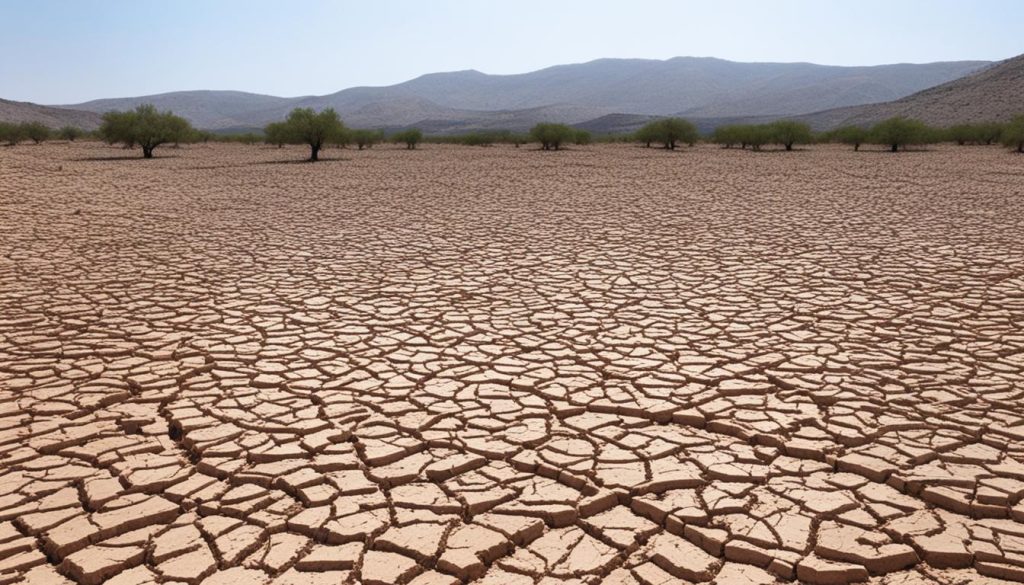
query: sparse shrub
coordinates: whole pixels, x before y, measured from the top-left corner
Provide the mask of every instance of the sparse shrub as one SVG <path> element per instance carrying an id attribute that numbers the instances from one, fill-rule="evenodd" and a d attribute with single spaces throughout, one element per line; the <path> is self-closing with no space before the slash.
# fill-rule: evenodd
<path id="1" fill-rule="evenodd" d="M 0 121 L 0 141 L 4 142 L 9 146 L 13 146 L 25 139 L 24 133 L 22 127 L 18 124 L 4 123 Z"/>
<path id="2" fill-rule="evenodd" d="M 999 141 L 1004 129 L 1004 125 L 996 122 L 985 122 L 977 125 L 978 129 L 978 137 L 981 144 L 990 145 Z"/>
<path id="3" fill-rule="evenodd" d="M 279 148 L 282 148 L 284 144 L 289 142 L 289 141 L 286 135 L 287 128 L 284 122 L 273 122 L 266 125 L 264 129 L 264 142 L 267 144 L 275 145 Z"/>
<path id="4" fill-rule="evenodd" d="M 674 150 L 678 143 L 685 143 L 692 146 L 699 138 L 699 134 L 695 126 L 687 120 L 679 118 L 666 118 L 648 123 L 636 133 L 639 140 L 649 146 L 651 142 L 661 142 L 665 148 Z"/>
<path id="5" fill-rule="evenodd" d="M 571 141 L 575 135 L 575 130 L 567 125 L 552 123 L 539 123 L 530 129 L 530 136 L 536 141 L 540 143 L 543 150 L 559 150 L 563 143 Z"/>
<path id="6" fill-rule="evenodd" d="M 37 122 L 25 122 L 19 125 L 23 136 L 31 140 L 36 144 L 38 144 L 50 138 L 51 134 L 51 129 L 43 123 Z"/>
<path id="7" fill-rule="evenodd" d="M 853 146 L 854 151 L 858 151 L 861 145 L 867 141 L 868 135 L 868 130 L 862 127 L 850 125 L 838 128 L 829 133 L 827 140 L 831 142 L 836 142 Z"/>
<path id="8" fill-rule="evenodd" d="M 1024 115 L 1018 115 L 1008 124 L 1003 129 L 1001 135 L 1001 141 L 1005 147 L 1014 149 L 1019 153 L 1024 153 Z"/>
<path id="9" fill-rule="evenodd" d="M 73 142 L 78 138 L 82 137 L 84 133 L 81 129 L 70 125 L 62 126 L 57 132 L 57 134 L 61 139 Z"/>
<path id="10" fill-rule="evenodd" d="M 716 127 L 711 136 L 712 141 L 723 146 L 723 148 L 729 149 L 738 144 L 745 148 L 745 142 L 743 141 L 742 128 L 736 124 Z"/>
<path id="11" fill-rule="evenodd" d="M 305 144 L 309 146 L 311 150 L 309 161 L 314 162 L 318 160 L 319 152 L 326 144 L 342 140 L 345 133 L 345 127 L 334 109 L 329 108 L 317 113 L 311 108 L 296 108 L 291 111 L 284 122 L 279 122 L 280 126 L 272 128 L 273 123 L 264 129 L 264 137 L 270 132 L 275 132 L 273 143 Z"/>
<path id="12" fill-rule="evenodd" d="M 770 133 L 772 142 L 782 145 L 786 151 L 792 151 L 794 144 L 807 144 L 812 142 L 813 138 L 810 127 L 805 123 L 788 120 L 779 120 L 768 125 L 768 132 Z"/>
<path id="13" fill-rule="evenodd" d="M 391 140 L 398 145 L 404 143 L 409 150 L 415 149 L 418 143 L 423 140 L 423 134 L 421 130 L 417 128 L 411 128 L 392 135 Z"/>
<path id="14" fill-rule="evenodd" d="M 583 130 L 576 130 L 574 136 L 573 141 L 575 145 L 588 145 L 592 143 L 592 135 L 589 131 Z"/>
<path id="15" fill-rule="evenodd" d="M 930 128 L 921 121 L 898 117 L 894 117 L 875 124 L 869 132 L 868 139 L 871 143 L 888 146 L 892 152 L 897 152 L 900 148 L 904 148 L 909 145 L 920 145 L 934 143 L 937 137 L 935 130 Z"/>
<path id="16" fill-rule="evenodd" d="M 362 150 L 365 148 L 372 148 L 372 146 L 380 142 L 382 138 L 382 133 L 378 131 L 366 129 L 357 129 L 350 132 L 352 142 L 356 144 L 358 150 Z"/>
<path id="17" fill-rule="evenodd" d="M 100 132 L 104 140 L 110 144 L 123 143 L 127 149 L 137 145 L 142 148 L 144 158 L 152 158 L 154 149 L 163 144 L 184 141 L 192 132 L 192 128 L 188 121 L 168 111 L 159 113 L 153 105 L 145 104 L 137 107 L 134 111 L 120 112 L 116 111 L 104 114 Z"/>

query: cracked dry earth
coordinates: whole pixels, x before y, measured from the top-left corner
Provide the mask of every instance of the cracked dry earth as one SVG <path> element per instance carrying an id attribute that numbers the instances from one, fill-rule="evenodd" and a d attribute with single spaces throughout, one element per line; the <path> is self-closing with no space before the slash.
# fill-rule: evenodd
<path id="1" fill-rule="evenodd" d="M 894 155 L 819 147 L 806 152 L 756 154 L 705 147 L 674 153 L 623 146 L 597 146 L 555 153 L 505 147 L 330 152 L 337 160 L 312 165 L 273 163 L 303 156 L 302 150 L 224 145 L 163 149 L 156 160 L 101 160 L 123 152 L 89 143 L 0 148 L 0 583 L 376 584 L 709 583 L 732 585 L 872 583 L 876 585 L 991 584 L 1024 580 L 1024 163 L 998 148 L 946 148 Z"/>

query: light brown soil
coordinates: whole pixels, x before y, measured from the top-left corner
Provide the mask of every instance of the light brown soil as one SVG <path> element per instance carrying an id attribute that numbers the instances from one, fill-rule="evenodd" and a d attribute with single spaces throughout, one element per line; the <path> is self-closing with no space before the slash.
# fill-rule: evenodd
<path id="1" fill-rule="evenodd" d="M 214 145 L 159 150 L 157 160 L 96 160 L 128 153 L 93 143 L 0 148 L 0 583 L 331 583 L 667 583 L 766 584 L 795 578 L 808 583 L 975 584 L 1024 579 L 1024 159 L 997 148 L 954 148 L 895 154 L 820 148 L 803 152 L 758 154 L 705 147 L 674 153 L 623 146 L 598 146 L 553 153 L 507 147 L 327 152 L 338 159 L 312 165 L 274 162 L 303 158 L 303 150 Z"/>

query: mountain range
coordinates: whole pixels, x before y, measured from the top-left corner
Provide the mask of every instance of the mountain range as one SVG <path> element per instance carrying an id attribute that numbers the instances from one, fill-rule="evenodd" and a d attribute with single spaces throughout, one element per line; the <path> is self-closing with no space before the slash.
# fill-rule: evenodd
<path id="1" fill-rule="evenodd" d="M 726 121 L 777 119 L 781 117 L 805 118 L 816 127 L 830 127 L 842 122 L 867 123 L 890 111 L 910 116 L 920 104 L 932 104 L 928 112 L 945 122 L 944 111 L 968 118 L 990 114 L 991 109 L 1020 109 L 1022 56 L 1003 62 L 965 61 L 856 67 L 829 66 L 806 63 L 741 63 L 712 58 L 680 57 L 664 60 L 630 59 L 602 59 L 581 64 L 561 65 L 517 75 L 489 75 L 474 70 L 428 74 L 391 86 L 350 88 L 324 96 L 281 97 L 234 91 L 187 91 L 50 106 L 0 101 L 0 119 L 36 117 L 49 124 L 60 125 L 72 117 L 82 128 L 96 127 L 102 112 L 129 109 L 146 102 L 189 119 L 196 127 L 218 131 L 259 129 L 269 122 L 282 119 L 294 107 L 335 108 L 348 126 L 391 129 L 416 126 L 433 135 L 484 129 L 524 130 L 540 121 L 558 121 L 601 132 L 628 131 L 655 117 L 672 115 L 690 118 L 705 130 Z M 989 90 L 1006 97 L 990 108 Z"/>

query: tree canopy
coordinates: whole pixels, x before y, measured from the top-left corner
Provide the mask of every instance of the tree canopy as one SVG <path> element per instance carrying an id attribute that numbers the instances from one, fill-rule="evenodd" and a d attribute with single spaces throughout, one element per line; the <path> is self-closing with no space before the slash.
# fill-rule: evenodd
<path id="1" fill-rule="evenodd" d="M 543 150 L 559 150 L 562 144 L 570 141 L 574 139 L 576 131 L 572 128 L 564 124 L 548 123 L 539 123 L 530 129 L 530 135 L 532 139 L 540 143 Z"/>
<path id="2" fill-rule="evenodd" d="M 102 138 L 110 144 L 123 143 L 127 149 L 138 145 L 142 148 L 144 158 L 152 158 L 154 149 L 163 144 L 184 141 L 192 135 L 193 130 L 188 121 L 168 111 L 159 113 L 152 104 L 139 105 L 134 111 L 121 112 L 117 111 L 105 113 L 99 133 Z"/>
<path id="3" fill-rule="evenodd" d="M 899 117 L 895 117 L 877 123 L 871 129 L 868 135 L 869 142 L 888 146 L 892 152 L 897 152 L 900 148 L 904 148 L 908 145 L 925 144 L 934 141 L 934 132 L 921 121 Z"/>
<path id="4" fill-rule="evenodd" d="M 417 145 L 423 138 L 423 134 L 421 130 L 417 128 L 411 128 L 392 135 L 392 141 L 399 144 L 404 143 L 409 150 L 415 149 Z"/>
<path id="5" fill-rule="evenodd" d="M 641 128 L 636 135 L 637 139 L 649 146 L 651 142 L 661 142 L 666 149 L 675 149 L 680 142 L 692 145 L 699 139 L 699 134 L 695 126 L 687 120 L 679 118 L 666 118 L 650 122 Z"/>
<path id="6" fill-rule="evenodd" d="M 1014 149 L 1019 153 L 1024 153 L 1024 115 L 1018 115 L 1011 122 L 1004 127 L 1001 136 L 1001 141 L 1006 147 Z"/>
<path id="7" fill-rule="evenodd" d="M 310 146 L 311 152 L 309 161 L 314 162 L 319 159 L 319 151 L 328 143 L 339 142 L 344 138 L 345 128 L 336 111 L 331 107 L 318 113 L 310 108 L 296 108 L 291 111 L 285 121 L 271 124 L 265 128 L 264 133 L 269 142 L 279 144 L 287 143 L 292 144 L 305 144 Z"/>

